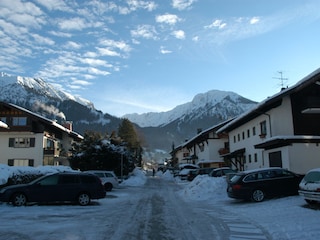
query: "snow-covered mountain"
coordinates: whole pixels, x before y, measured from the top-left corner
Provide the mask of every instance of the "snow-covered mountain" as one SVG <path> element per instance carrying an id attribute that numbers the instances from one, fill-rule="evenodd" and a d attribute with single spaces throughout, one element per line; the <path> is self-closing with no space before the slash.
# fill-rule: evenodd
<path id="1" fill-rule="evenodd" d="M 2 72 L 0 74 L 0 101 L 6 101 L 20 106 L 50 119 L 55 119 L 59 122 L 68 121 L 72 121 L 73 123 L 74 130 L 82 134 L 87 130 L 97 130 L 105 133 L 107 124 L 111 132 L 117 128 L 120 122 L 120 119 L 104 113 L 95 109 L 94 104 L 88 100 L 78 97 L 72 95 L 47 82 L 40 78 L 36 78 L 16 76 L 12 76 Z"/>
<path id="2" fill-rule="evenodd" d="M 143 114 L 128 114 L 124 116 L 124 117 L 137 124 L 141 127 L 162 127 L 173 122 L 178 120 L 183 121 L 183 120 L 200 119 L 206 116 L 220 116 L 218 117 L 224 120 L 235 116 L 240 114 L 250 109 L 257 103 L 247 99 L 246 99 L 237 94 L 233 92 L 227 91 L 212 90 L 205 93 L 202 93 L 195 96 L 192 101 L 178 106 L 171 110 L 170 111 L 157 113 L 158 112 L 151 112 Z"/>
<path id="3" fill-rule="evenodd" d="M 139 114 L 130 114 L 123 116 L 137 125 L 136 127 L 139 134 L 143 139 L 141 144 L 148 149 L 152 150 L 156 149 L 160 150 L 170 151 L 173 143 L 177 145 L 184 141 L 193 137 L 197 134 L 198 129 L 206 129 L 228 119 L 239 115 L 256 105 L 256 103 L 232 92 L 213 90 L 206 93 L 196 95 L 192 101 L 178 106 L 171 110 L 166 112 Z M 55 119 L 59 122 L 68 121 L 73 121 L 73 130 L 83 135 L 86 131 L 96 131 L 102 134 L 109 133 L 117 130 L 122 119 L 110 115 L 95 109 L 93 103 L 85 99 L 73 96 L 61 90 L 57 87 L 39 78 L 35 78 L 12 76 L 4 73 L 0 73 L 0 101 L 4 101 L 13 103 L 50 119 Z"/>

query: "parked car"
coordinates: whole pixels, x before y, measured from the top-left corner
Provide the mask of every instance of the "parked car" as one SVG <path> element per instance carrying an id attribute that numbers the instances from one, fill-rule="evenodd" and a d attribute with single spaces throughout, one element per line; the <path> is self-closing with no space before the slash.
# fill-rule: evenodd
<path id="1" fill-rule="evenodd" d="M 73 173 L 59 173 L 43 176 L 27 184 L 23 184 L 13 185 L 5 187 L 0 190 L 0 201 L 11 203 L 16 206 L 20 206 L 25 205 L 29 202 L 47 203 L 52 202 L 76 202 L 82 206 L 88 205 L 92 199 L 100 199 L 105 197 L 106 193 L 99 178 L 92 174 L 72 172 Z"/>
<path id="2" fill-rule="evenodd" d="M 218 177 L 227 176 L 228 174 L 228 179 L 232 179 L 230 178 L 235 175 L 237 172 L 237 171 L 232 169 L 228 167 L 222 167 L 220 168 L 216 168 L 212 170 L 209 174 L 209 176 L 214 177 Z"/>
<path id="3" fill-rule="evenodd" d="M 178 176 L 179 176 L 181 180 L 187 180 L 188 175 L 190 171 L 195 169 L 199 169 L 199 166 L 194 164 L 179 164 L 178 171 L 179 171 L 178 174 L 174 175 L 175 177 Z"/>
<path id="4" fill-rule="evenodd" d="M 196 169 L 189 171 L 189 173 L 187 177 L 188 182 L 189 181 L 193 181 L 192 180 L 199 175 L 203 175 L 208 174 L 215 168 L 199 168 L 201 169 Z"/>
<path id="5" fill-rule="evenodd" d="M 299 193 L 303 198 L 304 196 L 305 201 L 310 204 L 320 202 L 320 168 L 316 168 L 318 169 L 313 169 L 308 172 L 302 180 L 299 185 L 300 191 L 299 189 Z"/>
<path id="6" fill-rule="evenodd" d="M 106 191 L 111 191 L 115 186 L 115 188 L 119 187 L 119 180 L 113 171 L 97 170 L 88 170 L 90 171 L 86 171 L 86 172 L 94 174 L 99 177 L 101 181 L 103 186 L 104 186 Z"/>
<path id="7" fill-rule="evenodd" d="M 265 168 L 263 169 L 259 169 L 247 171 L 240 172 L 233 176 L 228 182 L 227 193 L 230 198 L 252 200 L 256 202 L 261 202 L 267 197 L 293 195 L 298 194 L 299 184 L 303 176 L 281 168 Z"/>

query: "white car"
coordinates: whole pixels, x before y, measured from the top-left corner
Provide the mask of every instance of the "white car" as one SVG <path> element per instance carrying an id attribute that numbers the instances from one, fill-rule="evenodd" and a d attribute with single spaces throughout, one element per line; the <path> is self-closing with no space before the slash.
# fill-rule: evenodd
<path id="1" fill-rule="evenodd" d="M 119 181 L 117 177 L 113 171 L 97 170 L 88 170 L 90 171 L 85 171 L 91 173 L 92 173 L 99 177 L 101 181 L 103 186 L 104 186 L 106 191 L 111 191 L 115 186 L 115 188 L 119 187 Z"/>
<path id="2" fill-rule="evenodd" d="M 305 201 L 310 204 L 320 202 L 320 168 L 316 168 L 309 171 L 302 180 L 299 185 L 299 195 L 303 197 L 304 197 Z"/>

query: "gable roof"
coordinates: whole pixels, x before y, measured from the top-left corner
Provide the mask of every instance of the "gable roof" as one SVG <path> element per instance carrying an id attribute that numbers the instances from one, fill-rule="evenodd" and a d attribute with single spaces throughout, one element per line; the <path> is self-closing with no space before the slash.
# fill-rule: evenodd
<path id="1" fill-rule="evenodd" d="M 261 115 L 266 114 L 267 111 L 273 108 L 280 106 L 283 98 L 297 92 L 314 83 L 320 84 L 320 68 L 308 75 L 291 87 L 283 89 L 278 93 L 272 96 L 267 98 L 248 111 L 242 114 L 218 130 L 217 133 L 228 132 Z"/>
<path id="2" fill-rule="evenodd" d="M 5 106 L 13 108 L 17 110 L 25 112 L 26 114 L 35 118 L 41 122 L 63 132 L 65 132 L 71 137 L 75 139 L 82 140 L 83 138 L 83 136 L 71 130 L 70 130 L 59 124 L 56 121 L 52 120 L 51 120 L 38 114 L 34 113 L 29 110 L 19 106 L 11 103 L 1 102 L 0 103 L 0 104 Z"/>

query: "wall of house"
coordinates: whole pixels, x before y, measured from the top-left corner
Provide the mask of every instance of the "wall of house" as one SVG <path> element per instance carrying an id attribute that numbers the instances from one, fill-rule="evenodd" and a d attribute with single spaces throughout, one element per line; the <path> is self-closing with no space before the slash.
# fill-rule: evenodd
<path id="1" fill-rule="evenodd" d="M 1 132 L 0 137 L 0 153 L 1 151 L 0 159 L 0 163 L 4 164 L 8 164 L 8 160 L 11 159 L 19 159 L 23 160 L 28 159 L 33 159 L 34 161 L 34 166 L 37 166 L 42 165 L 43 159 L 43 133 L 33 134 L 26 132 Z M 21 148 L 9 147 L 9 138 L 19 138 L 35 138 L 35 146 L 33 147 L 23 147 Z"/>
<path id="2" fill-rule="evenodd" d="M 271 110 L 266 113 L 270 115 L 271 124 L 271 128 L 272 136 L 287 135 L 293 135 L 294 133 L 293 121 L 292 118 L 291 101 L 289 97 L 284 97 L 281 106 L 280 106 Z M 267 126 L 269 129 L 270 125 L 269 127 L 267 123 Z M 271 136 L 266 136 L 269 137 Z"/>
<path id="3" fill-rule="evenodd" d="M 320 167 L 320 148 L 319 144 L 313 143 L 296 143 L 289 147 L 290 170 L 291 170 L 297 173 L 304 174 L 311 169 Z"/>
<path id="4" fill-rule="evenodd" d="M 293 135 L 293 126 L 291 108 L 291 101 L 289 97 L 285 97 L 282 102 L 281 106 L 271 109 L 267 112 L 263 113 L 256 118 L 229 132 L 230 153 L 240 149 L 245 149 L 245 162 L 244 166 L 245 170 L 255 169 L 258 168 L 269 167 L 269 161 L 264 150 L 260 149 L 255 149 L 254 145 L 261 143 L 270 138 L 281 135 Z M 266 135 L 261 135 L 261 128 L 260 124 L 265 121 L 266 123 Z"/>

